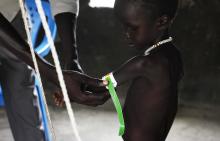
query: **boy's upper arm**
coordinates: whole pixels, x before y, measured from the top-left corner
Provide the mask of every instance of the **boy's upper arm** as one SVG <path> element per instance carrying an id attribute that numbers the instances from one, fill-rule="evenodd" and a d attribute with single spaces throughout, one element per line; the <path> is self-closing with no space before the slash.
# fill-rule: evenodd
<path id="1" fill-rule="evenodd" d="M 119 85 L 131 80 L 139 76 L 143 75 L 145 61 L 144 56 L 137 56 L 135 57 L 134 57 L 129 60 L 122 65 L 115 71 L 113 72 L 117 82 Z"/>
<path id="2" fill-rule="evenodd" d="M 138 77 L 144 77 L 150 80 L 151 82 L 156 83 L 160 82 L 161 83 L 167 83 L 168 77 L 169 75 L 167 71 L 168 70 L 167 67 L 168 66 L 166 61 L 165 61 L 161 63 L 161 60 L 159 61 L 156 59 L 150 56 L 137 56 L 129 60 L 118 69 L 115 72 L 114 70 L 114 75 L 119 85 Z"/>

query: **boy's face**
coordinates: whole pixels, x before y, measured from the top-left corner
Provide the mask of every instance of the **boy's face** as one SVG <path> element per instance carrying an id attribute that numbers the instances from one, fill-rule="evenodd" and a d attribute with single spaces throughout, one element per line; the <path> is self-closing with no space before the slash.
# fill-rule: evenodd
<path id="1" fill-rule="evenodd" d="M 139 7 L 137 9 L 137 5 L 127 2 L 128 3 L 118 2 L 115 6 L 115 11 L 118 18 L 119 18 L 123 25 L 125 29 L 125 35 L 128 40 L 130 46 L 133 46 L 138 48 L 139 49 L 143 49 L 152 44 L 156 39 L 155 40 L 157 33 L 156 18 L 151 18 L 153 17 L 148 15 L 150 14 L 148 13 Z M 123 1 L 125 0 L 121 0 Z"/>

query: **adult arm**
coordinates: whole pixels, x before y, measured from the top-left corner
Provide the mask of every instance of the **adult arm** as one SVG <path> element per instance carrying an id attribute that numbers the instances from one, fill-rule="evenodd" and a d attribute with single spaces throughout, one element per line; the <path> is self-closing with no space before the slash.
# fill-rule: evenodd
<path id="1" fill-rule="evenodd" d="M 105 103 L 106 95 L 95 95 L 91 93 L 83 91 L 80 88 L 81 84 L 85 84 L 90 85 L 96 87 L 101 87 L 105 85 L 102 81 L 95 78 L 90 77 L 81 73 L 73 71 L 63 71 L 63 73 L 66 84 L 70 99 L 75 102 L 82 104 L 94 106 Z M 12 53 L 17 57 L 29 65 L 34 68 L 34 67 L 28 44 L 21 37 L 11 25 L 4 17 L 1 13 L 0 16 L 0 43 L 3 45 L 0 47 L 4 47 Z M 41 74 L 51 81 L 57 85 L 59 84 L 58 80 L 57 79 L 57 75 L 55 69 L 55 67 L 49 64 L 42 59 L 37 55 L 36 54 Z"/>
<path id="2" fill-rule="evenodd" d="M 77 15 L 73 13 L 69 12 L 64 12 L 66 13 L 60 13 L 55 16 L 56 24 L 57 24 L 58 34 L 61 40 L 61 58 L 62 62 L 61 63 L 64 69 L 67 70 L 73 70 L 77 71 L 82 72 L 82 69 L 80 65 L 78 60 L 78 56 L 76 40 L 76 31 Z"/>

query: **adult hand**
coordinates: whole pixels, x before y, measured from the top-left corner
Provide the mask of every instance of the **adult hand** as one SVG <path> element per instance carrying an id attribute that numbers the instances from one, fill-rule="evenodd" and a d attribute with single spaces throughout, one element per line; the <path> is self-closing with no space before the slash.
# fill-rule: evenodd
<path id="1" fill-rule="evenodd" d="M 73 71 L 63 71 L 63 73 L 67 89 L 70 100 L 77 103 L 86 105 L 91 106 L 96 106 L 104 104 L 108 99 L 109 98 L 109 94 L 107 93 L 97 94 L 93 93 L 92 89 L 89 90 L 91 91 L 88 91 L 84 89 L 82 89 L 82 86 L 87 86 L 91 88 L 102 89 L 104 89 L 108 82 L 106 81 L 100 80 L 86 75 L 79 72 Z"/>
<path id="2" fill-rule="evenodd" d="M 63 71 L 63 73 L 70 99 L 75 102 L 78 103 L 93 106 L 95 106 L 103 104 L 108 98 L 108 94 L 98 95 L 95 94 L 87 91 L 82 91 L 81 86 L 82 85 L 86 85 L 89 87 L 105 87 L 107 84 L 107 82 L 103 83 L 103 81 L 98 79 L 93 78 L 78 72 L 72 71 Z M 0 27 L 0 43 L 2 44 L 1 48 L 5 48 L 12 53 L 21 60 L 23 61 L 33 68 L 34 68 L 34 66 L 27 42 L 21 38 L 21 37 L 5 18 L 0 13 L 0 20 L 1 18 Z M 44 60 L 41 58 L 36 54 L 37 59 L 41 74 L 47 78 L 49 80 L 54 83 L 58 85 L 58 83 L 55 68 L 53 65 L 49 64 Z"/>

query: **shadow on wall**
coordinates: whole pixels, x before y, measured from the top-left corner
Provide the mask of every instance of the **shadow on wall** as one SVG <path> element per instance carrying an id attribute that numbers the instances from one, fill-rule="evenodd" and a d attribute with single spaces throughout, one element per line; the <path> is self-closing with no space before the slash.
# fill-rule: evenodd
<path id="1" fill-rule="evenodd" d="M 172 29 L 172 34 L 175 40 L 175 44 L 179 47 L 183 55 L 185 67 L 185 76 L 180 88 L 180 100 L 184 102 L 191 102 L 213 104 L 215 105 L 220 104 L 220 60 L 220 39 L 220 17 L 219 19 L 220 11 L 220 0 L 214 0 L 210 1 L 204 0 L 181 0 L 180 4 L 180 8 Z M 95 76 L 101 76 L 111 71 L 133 55 L 135 54 L 135 50 L 128 48 L 123 38 L 121 24 L 115 19 L 113 10 L 106 8 L 90 8 L 88 5 L 88 0 L 81 1 L 81 4 L 78 25 L 78 32 L 77 30 L 80 61 L 84 70 L 89 74 Z"/>
<path id="2" fill-rule="evenodd" d="M 219 57 L 220 49 L 220 39 L 220 17 L 219 19 L 220 12 L 220 1 L 216 0 L 209 1 L 203 0 L 182 0 L 182 4 L 175 22 L 173 28 L 173 33 L 176 38 L 176 43 L 182 51 L 185 64 L 185 77 L 182 84 L 181 93 L 181 99 L 187 101 L 194 101 L 206 103 L 219 104 L 220 102 L 220 86 L 219 88 L 220 80 L 220 55 Z"/>

